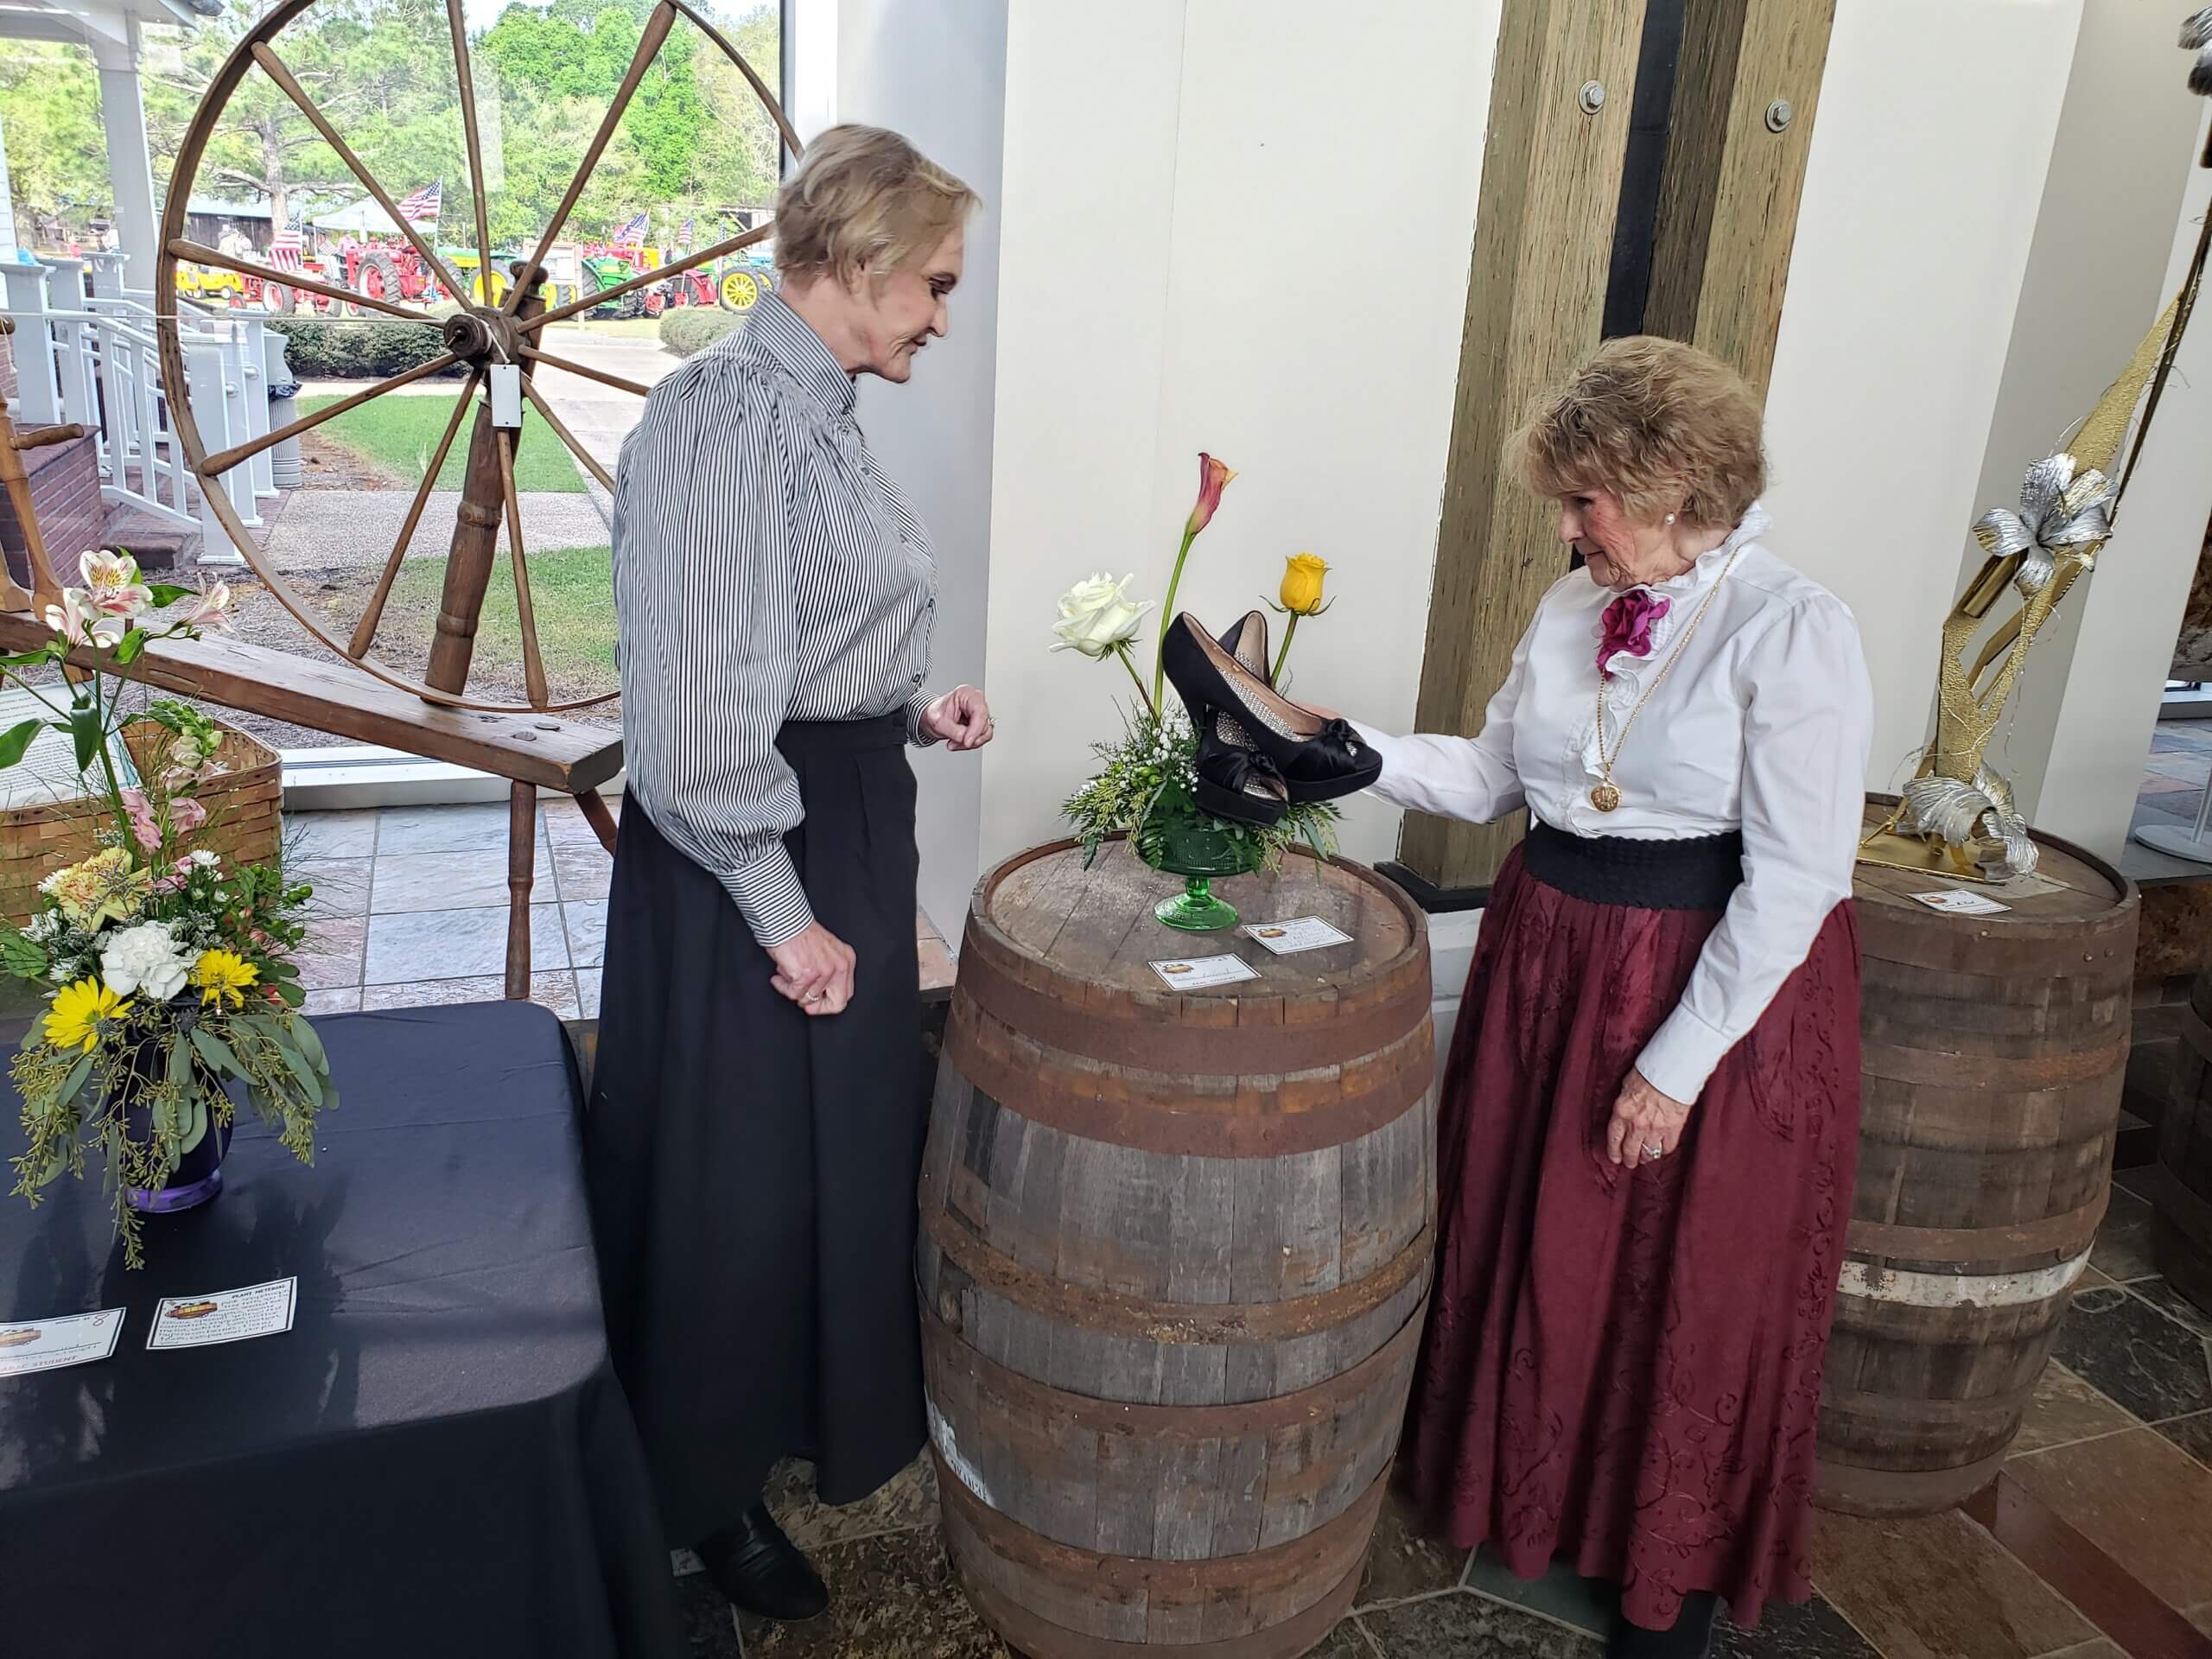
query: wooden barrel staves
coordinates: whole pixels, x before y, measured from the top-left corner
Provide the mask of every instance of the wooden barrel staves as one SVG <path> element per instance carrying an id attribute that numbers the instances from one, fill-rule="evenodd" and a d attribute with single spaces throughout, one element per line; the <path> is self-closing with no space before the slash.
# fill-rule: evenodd
<path id="1" fill-rule="evenodd" d="M 2008 906 L 1990 915 L 1942 913 L 1913 898 L 1952 886 L 1936 877 L 1860 865 L 1855 884 L 1864 970 L 1862 1121 L 1852 1219 L 1825 1376 L 1819 1433 L 1819 1503 L 1864 1516 L 1921 1516 L 1957 1505 L 1993 1478 L 2018 1431 L 2106 1209 L 2130 1033 L 2138 899 L 2133 886 L 2100 859 L 2041 835 L 2037 875 L 1999 889 L 1961 886 Z"/>
<path id="2" fill-rule="evenodd" d="M 1217 884 L 1249 924 L 1319 915 L 1352 943 L 1280 957 L 1241 934 L 1178 935 L 1151 915 L 1168 886 L 1116 842 L 1088 871 L 1066 843 L 1017 856 L 981 883 L 967 929 L 934 1099 L 917 1252 L 931 1425 L 948 1546 L 977 1610 L 1029 1659 L 1100 1659 L 1147 1644 L 1171 1655 L 1270 1659 L 1304 1653 L 1336 1623 L 1357 1591 L 1400 1427 L 1429 1281 L 1433 1185 L 1433 1039 L 1425 918 L 1396 889 L 1360 868 L 1294 855 L 1279 874 Z M 1151 963 L 1224 953 L 1241 956 L 1258 978 L 1181 994 L 1167 989 Z"/>
<path id="3" fill-rule="evenodd" d="M 2183 1028 L 2183 1049 L 2175 1066 L 2175 1086 L 2160 1117 L 2158 1160 L 2153 1174 L 2153 1245 L 2158 1268 L 2175 1288 L 2206 1313 L 2212 1314 L 2212 969 L 2197 976 Z"/>

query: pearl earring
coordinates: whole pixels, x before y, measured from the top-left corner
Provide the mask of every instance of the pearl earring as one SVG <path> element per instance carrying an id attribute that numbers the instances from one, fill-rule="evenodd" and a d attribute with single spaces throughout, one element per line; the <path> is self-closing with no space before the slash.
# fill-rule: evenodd
<path id="1" fill-rule="evenodd" d="M 1675 521 L 1676 514 L 1670 513 L 1666 516 L 1664 522 L 1666 525 L 1672 526 Z"/>

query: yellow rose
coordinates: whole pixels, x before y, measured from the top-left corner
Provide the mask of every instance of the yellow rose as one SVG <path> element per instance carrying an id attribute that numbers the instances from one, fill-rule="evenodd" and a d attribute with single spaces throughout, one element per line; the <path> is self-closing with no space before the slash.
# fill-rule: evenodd
<path id="1" fill-rule="evenodd" d="M 1323 606 L 1325 577 L 1330 567 L 1325 561 L 1311 552 L 1300 552 L 1288 558 L 1279 594 L 1281 607 L 1294 616 L 1315 615 Z"/>

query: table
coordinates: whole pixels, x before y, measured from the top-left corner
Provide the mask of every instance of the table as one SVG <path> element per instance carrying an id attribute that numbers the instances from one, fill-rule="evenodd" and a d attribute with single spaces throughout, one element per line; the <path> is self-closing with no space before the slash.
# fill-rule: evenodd
<path id="1" fill-rule="evenodd" d="M 344 1102 L 319 1133 L 317 1165 L 299 1166 L 250 1113 L 241 1114 L 221 1197 L 197 1212 L 148 1219 L 148 1266 L 130 1274 L 113 1245 L 96 1174 L 58 1184 L 36 1211 L 13 1198 L 0 1211 L 0 1316 L 23 1319 L 126 1306 L 120 1346 L 110 1360 L 0 1382 L 0 1649 L 25 1653 L 160 1652 L 168 1659 L 376 1656 L 378 1659 L 643 1659 L 680 1651 L 672 1579 L 634 1428 L 608 1359 L 581 1168 L 575 1069 L 558 1020 L 531 1003 L 488 1003 L 318 1019 Z M 291 1332 L 217 1347 L 150 1353 L 145 1345 L 156 1298 L 238 1288 L 297 1274 L 300 1294 Z M 0 1153 L 21 1149 L 12 1093 L 0 1078 Z"/>

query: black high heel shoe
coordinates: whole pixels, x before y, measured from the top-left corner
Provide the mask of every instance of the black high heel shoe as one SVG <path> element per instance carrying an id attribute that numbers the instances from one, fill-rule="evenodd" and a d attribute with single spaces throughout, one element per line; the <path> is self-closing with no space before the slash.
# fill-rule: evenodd
<path id="1" fill-rule="evenodd" d="M 1326 718 L 1281 696 L 1208 634 L 1185 612 L 1174 618 L 1163 639 L 1164 668 L 1200 732 L 1217 731 L 1231 745 L 1246 744 L 1272 761 L 1284 785 L 1287 803 L 1311 803 L 1340 798 L 1368 787 L 1381 775 L 1382 758 L 1342 719 Z"/>
<path id="2" fill-rule="evenodd" d="M 1272 759 L 1252 744 L 1230 715 L 1218 713 L 1199 725 L 1194 797 L 1199 807 L 1211 816 L 1268 827 L 1280 822 L 1288 809 L 1287 785 Z"/>
<path id="3" fill-rule="evenodd" d="M 1249 671 L 1269 685 L 1273 684 L 1268 620 L 1264 613 L 1255 608 L 1236 625 L 1218 638 L 1218 644 Z"/>

